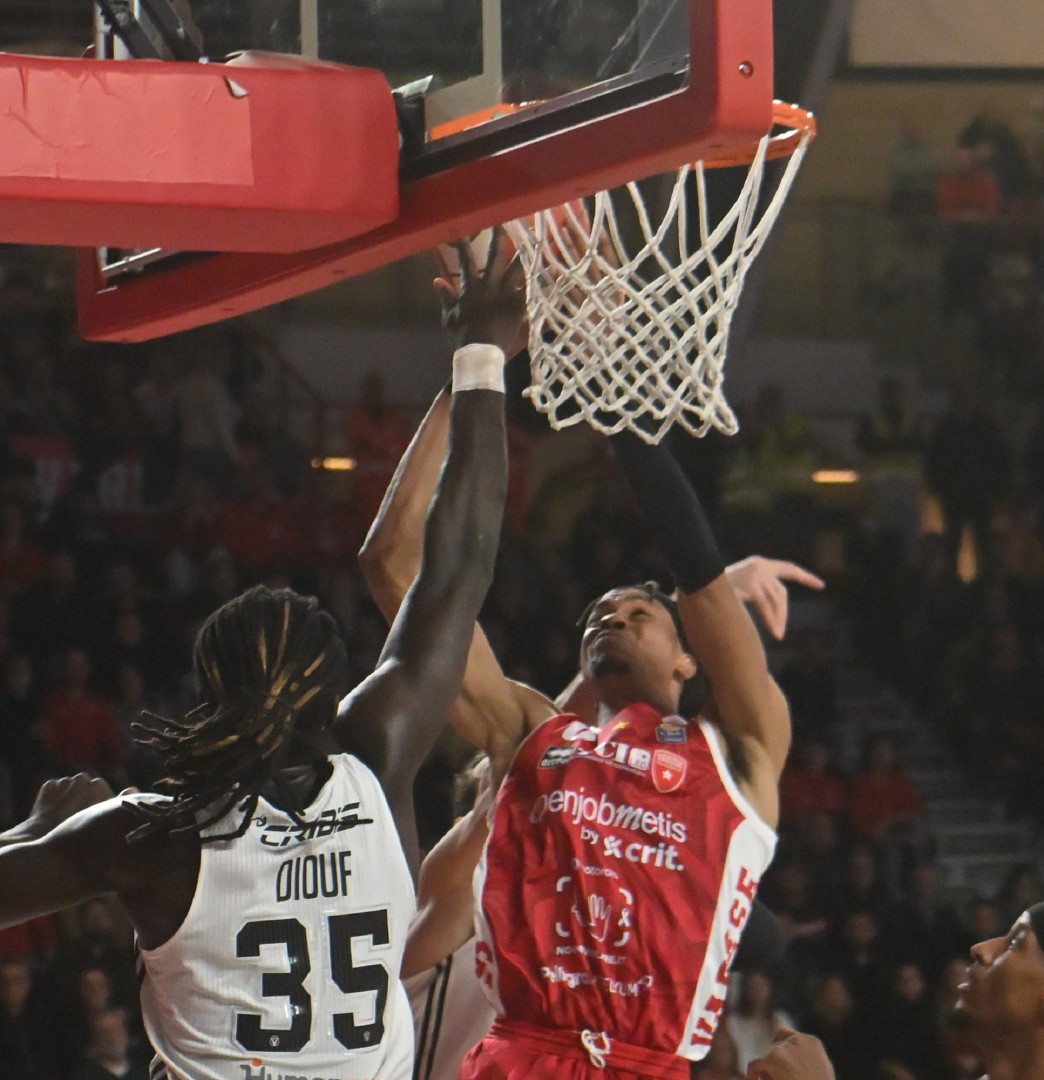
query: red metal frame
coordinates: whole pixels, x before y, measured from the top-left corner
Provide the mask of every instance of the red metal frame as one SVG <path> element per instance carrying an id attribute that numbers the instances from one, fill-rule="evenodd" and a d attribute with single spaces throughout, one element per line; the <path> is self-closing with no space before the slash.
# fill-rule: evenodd
<path id="1" fill-rule="evenodd" d="M 79 326 L 88 339 L 128 342 L 141 341 L 252 311 L 328 285 L 516 217 L 637 178 L 674 169 L 686 161 L 716 156 L 760 138 L 773 126 L 772 0 L 690 0 L 691 69 L 695 74 L 684 88 L 627 110 L 558 131 L 540 139 L 402 184 L 399 216 L 390 223 L 354 239 L 291 255 L 219 254 L 138 278 L 121 280 L 116 288 L 101 279 L 94 251 L 81 253 L 79 274 Z"/>

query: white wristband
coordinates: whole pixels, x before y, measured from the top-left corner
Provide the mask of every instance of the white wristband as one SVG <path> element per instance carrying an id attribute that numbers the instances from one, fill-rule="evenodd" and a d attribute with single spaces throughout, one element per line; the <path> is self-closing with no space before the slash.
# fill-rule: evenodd
<path id="1" fill-rule="evenodd" d="M 485 389 L 505 393 L 504 375 L 505 354 L 499 347 L 486 344 L 468 344 L 456 350 L 453 357 L 452 389 L 454 393 L 466 390 Z"/>

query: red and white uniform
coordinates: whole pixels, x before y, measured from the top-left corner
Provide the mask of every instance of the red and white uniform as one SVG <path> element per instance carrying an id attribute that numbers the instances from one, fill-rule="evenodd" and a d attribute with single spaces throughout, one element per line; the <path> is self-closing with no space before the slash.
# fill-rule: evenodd
<path id="1" fill-rule="evenodd" d="M 557 716 L 533 732 L 521 746 L 498 796 L 491 833 L 476 875 L 478 934 L 477 967 L 495 1008 L 509 1021 L 582 1033 L 585 1048 L 594 1035 L 632 1047 L 698 1060 L 705 1056 L 724 1005 L 729 968 L 760 879 L 774 853 L 776 834 L 754 813 L 729 774 L 719 733 L 710 723 L 663 716 L 648 705 L 636 703 L 599 730 L 570 715 Z"/>

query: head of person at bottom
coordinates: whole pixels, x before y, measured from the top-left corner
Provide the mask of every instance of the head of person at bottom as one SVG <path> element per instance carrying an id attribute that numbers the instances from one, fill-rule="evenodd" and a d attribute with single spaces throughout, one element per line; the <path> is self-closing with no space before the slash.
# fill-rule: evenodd
<path id="1" fill-rule="evenodd" d="M 637 702 L 645 702 L 666 714 L 679 713 L 683 708 L 688 716 L 694 711 L 689 702 L 698 670 L 696 658 L 688 646 L 676 605 L 654 582 L 612 589 L 592 603 L 585 613 L 580 657 L 583 676 L 596 690 L 602 720 Z"/>
<path id="2" fill-rule="evenodd" d="M 256 586 L 216 610 L 201 627 L 194 646 L 194 668 L 200 691 L 200 704 L 180 722 L 147 716 L 141 727 L 143 743 L 158 751 L 164 760 L 167 776 L 159 785 L 174 801 L 160 809 L 145 807 L 147 833 L 159 827 L 196 828 L 221 819 L 233 806 L 245 803 L 244 829 L 262 792 L 292 814 L 300 812 L 314 798 L 315 782 L 329 772 L 325 758 L 337 748 L 329 734 L 339 700 L 347 688 L 347 656 L 333 618 L 319 609 L 317 601 L 290 590 Z M 303 784 L 295 769 L 305 774 Z"/>
<path id="3" fill-rule="evenodd" d="M 1007 934 L 982 941 L 971 948 L 972 961 L 960 986 L 955 1018 L 979 1046 L 989 1067 L 989 1080 L 1044 1080 L 1044 919 L 1044 902 L 1031 906 L 1016 920 Z"/>

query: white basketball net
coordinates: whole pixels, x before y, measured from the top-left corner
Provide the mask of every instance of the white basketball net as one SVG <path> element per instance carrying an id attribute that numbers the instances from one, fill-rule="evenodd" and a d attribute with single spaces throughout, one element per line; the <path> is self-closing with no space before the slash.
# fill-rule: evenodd
<path id="1" fill-rule="evenodd" d="M 583 421 L 607 435 L 629 428 L 650 443 L 657 443 L 676 422 L 692 435 L 702 436 L 712 427 L 730 436 L 738 430 L 736 417 L 723 396 L 723 365 L 729 341 L 730 324 L 748 270 L 766 240 L 792 184 L 812 135 L 805 131 L 786 163 L 778 184 L 759 215 L 759 205 L 770 135 L 761 141 L 737 201 L 716 226 L 709 226 L 703 162 L 680 169 L 663 220 L 653 223 L 638 185 L 595 195 L 590 215 L 578 204 L 568 204 L 506 225 L 526 271 L 532 384 L 526 393 L 556 430 Z M 641 247 L 628 252 L 613 203 L 630 195 L 641 231 Z M 689 251 L 686 181 L 692 173 L 698 195 L 699 248 Z M 675 247 L 676 257 L 664 253 Z"/>

